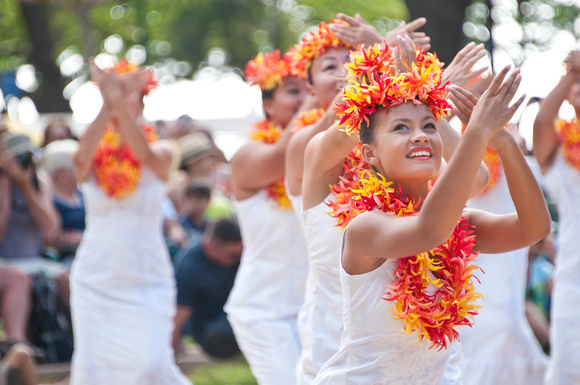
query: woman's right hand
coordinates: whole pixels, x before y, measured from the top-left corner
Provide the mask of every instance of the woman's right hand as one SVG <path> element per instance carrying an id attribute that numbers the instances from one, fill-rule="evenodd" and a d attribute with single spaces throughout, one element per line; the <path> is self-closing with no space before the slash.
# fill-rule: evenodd
<path id="1" fill-rule="evenodd" d="M 525 99 L 525 95 L 523 95 L 510 107 L 509 105 L 517 91 L 521 81 L 520 69 L 515 69 L 505 81 L 504 80 L 510 67 L 506 66 L 494 79 L 477 103 L 474 109 L 469 122 L 464 133 L 473 132 L 479 132 L 488 141 L 505 126 Z M 456 93 L 455 96 L 461 99 L 462 93 Z"/>
<path id="2" fill-rule="evenodd" d="M 575 73 L 576 75 L 580 75 L 580 50 L 574 50 L 570 52 L 570 53 L 564 61 L 569 67 L 569 71 Z"/>

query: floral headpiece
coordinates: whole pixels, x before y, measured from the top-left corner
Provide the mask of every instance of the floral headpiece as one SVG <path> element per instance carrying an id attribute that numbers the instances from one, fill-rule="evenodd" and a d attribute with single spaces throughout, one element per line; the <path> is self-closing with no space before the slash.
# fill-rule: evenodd
<path id="1" fill-rule="evenodd" d="M 368 117 L 373 114 L 378 106 L 384 106 L 388 108 L 409 101 L 415 104 L 425 103 L 431 110 L 436 118 L 446 115 L 451 109 L 451 104 L 445 99 L 445 85 L 441 84 L 442 71 L 437 57 L 421 52 L 417 57 L 417 64 L 413 63 L 409 71 L 399 75 L 395 75 L 381 68 L 370 70 L 365 78 L 361 80 L 351 80 L 349 85 L 345 90 L 342 99 L 344 103 L 336 106 L 334 110 L 341 119 L 338 127 L 349 134 L 359 131 L 362 119 L 369 123 Z M 377 54 L 377 58 L 381 57 Z"/>
<path id="2" fill-rule="evenodd" d="M 325 22 L 321 22 L 316 30 L 305 36 L 301 41 L 288 51 L 292 61 L 292 74 L 301 78 L 307 77 L 308 70 L 313 60 L 317 58 L 329 48 L 344 47 L 349 47 L 351 46 L 341 41 Z M 330 24 L 342 24 L 349 25 L 345 22 L 337 19 L 332 19 Z"/>
<path id="3" fill-rule="evenodd" d="M 125 59 L 121 59 L 120 61 L 116 63 L 113 69 L 116 73 L 121 74 L 127 73 L 139 70 L 140 66 Z M 148 95 L 151 91 L 157 87 L 158 83 L 153 77 L 153 73 L 150 71 L 148 71 L 149 78 L 142 91 L 143 95 Z"/>
<path id="4" fill-rule="evenodd" d="M 282 55 L 279 50 L 267 53 L 260 53 L 247 63 L 244 73 L 245 77 L 254 85 L 258 84 L 262 91 L 270 91 L 274 89 L 282 82 L 284 78 L 290 75 L 290 59 L 288 54 Z"/>

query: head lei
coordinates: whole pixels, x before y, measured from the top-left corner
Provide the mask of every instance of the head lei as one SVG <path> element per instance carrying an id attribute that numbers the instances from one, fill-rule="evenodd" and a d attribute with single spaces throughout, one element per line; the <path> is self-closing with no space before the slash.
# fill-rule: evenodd
<path id="1" fill-rule="evenodd" d="M 381 105 L 387 108 L 409 101 L 415 104 L 425 103 L 431 110 L 436 118 L 444 116 L 451 110 L 451 104 L 445 99 L 445 86 L 441 82 L 442 73 L 441 64 L 435 55 L 427 53 L 417 48 L 417 61 L 409 67 L 407 72 L 400 74 L 393 74 L 389 68 L 393 63 L 392 56 L 389 52 L 389 47 L 381 48 L 376 45 L 365 49 L 360 49 L 352 54 L 350 63 L 345 66 L 349 72 L 350 85 L 346 87 L 342 98 L 343 104 L 337 105 L 335 111 L 340 118 L 339 128 L 350 134 L 358 131 L 363 120 L 369 125 L 369 118 Z"/>
<path id="2" fill-rule="evenodd" d="M 307 77 L 308 71 L 314 59 L 318 58 L 327 50 L 331 48 L 344 47 L 349 47 L 351 46 L 341 41 L 325 22 L 321 22 L 316 30 L 311 32 L 304 37 L 301 41 L 288 51 L 292 61 L 292 74 L 301 78 Z M 332 19 L 331 24 L 349 24 L 341 20 Z"/>
<path id="3" fill-rule="evenodd" d="M 248 62 L 244 71 L 245 78 L 253 84 L 251 85 L 258 85 L 262 91 L 273 91 L 284 79 L 290 75 L 290 57 L 286 54 L 281 56 L 280 50 L 276 50 L 268 53 L 260 53 Z"/>

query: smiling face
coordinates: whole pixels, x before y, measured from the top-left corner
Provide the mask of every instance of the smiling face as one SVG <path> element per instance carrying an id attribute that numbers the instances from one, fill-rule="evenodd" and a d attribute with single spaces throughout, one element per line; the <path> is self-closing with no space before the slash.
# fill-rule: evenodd
<path id="1" fill-rule="evenodd" d="M 313 60 L 309 73 L 310 78 L 309 91 L 316 97 L 320 107 L 326 109 L 329 107 L 337 93 L 344 87 L 346 72 L 344 66 L 350 59 L 350 50 L 344 46 L 337 48 L 331 48 L 327 50 L 319 57 Z"/>
<path id="2" fill-rule="evenodd" d="M 306 81 L 302 79 L 298 79 L 294 77 L 291 77 L 284 80 L 273 92 L 271 97 L 263 100 L 264 109 L 269 119 L 274 123 L 284 127 L 288 125 L 302 103 L 307 93 Z"/>
<path id="3" fill-rule="evenodd" d="M 389 180 L 399 184 L 403 187 L 407 184 L 426 183 L 437 174 L 441 166 L 441 159 L 443 147 L 441 139 L 437 130 L 437 123 L 430 109 L 424 104 L 417 105 L 409 102 L 390 107 L 386 114 L 384 107 L 380 108 L 373 114 L 371 119 L 372 137 L 365 140 L 365 133 L 361 134 L 363 156 L 368 163 L 372 165 Z"/>

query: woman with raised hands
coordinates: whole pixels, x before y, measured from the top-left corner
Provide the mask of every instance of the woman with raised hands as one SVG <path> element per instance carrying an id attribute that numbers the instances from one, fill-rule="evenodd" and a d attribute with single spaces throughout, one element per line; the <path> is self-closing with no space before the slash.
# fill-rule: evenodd
<path id="1" fill-rule="evenodd" d="M 475 290 L 483 296 L 484 300 L 474 325 L 461 331 L 461 343 L 463 355 L 464 385 L 526 385 L 543 384 L 545 371 L 547 366 L 547 359 L 528 322 L 525 311 L 525 302 L 528 266 L 528 247 L 499 254 L 479 254 L 477 264 L 484 272 L 474 284 Z M 490 180 L 483 192 L 466 203 L 468 208 L 482 210 L 495 214 L 507 214 L 516 212 L 502 165 L 500 154 L 488 146 L 484 156 L 484 161 L 489 171 Z M 471 111 L 477 102 L 476 96 L 466 93 L 462 105 L 457 110 Z M 464 127 L 468 124 L 469 114 L 458 112 Z M 512 133 L 509 128 L 507 132 Z"/>
<path id="2" fill-rule="evenodd" d="M 85 231 L 71 270 L 71 301 L 75 346 L 71 371 L 71 384 L 85 385 L 98 384 L 190 384 L 175 364 L 171 340 L 176 299 L 176 294 L 173 270 L 161 232 L 161 204 L 172 158 L 171 147 L 155 140 L 154 131 L 140 122 L 140 115 L 143 109 L 143 98 L 154 85 L 151 74 L 125 61 L 118 62 L 114 70 L 102 70 L 91 61 L 90 67 L 93 78 L 100 90 L 104 103 L 99 114 L 80 139 L 79 148 L 73 158 L 74 170 L 85 198 L 87 214 Z"/>
<path id="3" fill-rule="evenodd" d="M 310 365 L 315 367 L 316 372 L 338 350 L 342 331 L 342 309 L 343 303 L 340 282 L 340 266 L 338 257 L 341 240 L 341 231 L 356 214 L 350 205 L 351 189 L 356 189 L 361 170 L 370 170 L 370 166 L 362 159 L 358 135 L 349 135 L 337 129 L 338 123 L 315 137 L 309 144 L 306 150 L 303 189 L 304 209 L 303 214 L 310 257 L 310 270 L 312 281 L 308 330 L 313 336 L 310 346 L 309 354 L 303 354 L 310 359 Z M 403 61 L 414 64 L 419 68 L 427 68 L 434 65 L 434 70 L 440 71 L 440 64 L 434 55 L 417 49 L 409 38 L 400 38 L 399 47 L 393 51 L 387 46 L 378 46 L 362 47 L 351 53 L 351 60 L 346 66 L 349 78 L 361 84 L 374 68 L 383 72 L 392 71 L 402 73 L 408 71 Z M 444 158 L 449 159 L 461 137 L 446 121 L 441 121 L 441 132 L 445 146 Z M 461 64 L 465 58 L 469 62 L 475 57 L 479 57 L 483 48 L 469 45 L 457 55 Z M 467 76 L 470 66 L 459 66 L 454 59 L 451 68 L 462 68 L 453 72 L 447 79 L 454 82 Z M 482 166 L 479 171 L 474 194 L 479 193 L 487 181 L 487 170 Z M 458 371 L 458 365 L 454 365 L 456 375 Z"/>
<path id="4" fill-rule="evenodd" d="M 558 84 L 541 104 L 534 125 L 533 142 L 534 154 L 544 175 L 547 187 L 558 208 L 559 217 L 558 232 L 558 243 L 550 319 L 550 361 L 546 377 L 548 385 L 575 384 L 580 383 L 580 335 L 575 326 L 580 313 L 580 258 L 578 230 L 580 226 L 578 209 L 580 202 L 580 126 L 577 119 L 580 114 L 580 50 L 573 50 L 566 59 L 567 71 Z M 558 120 L 558 112 L 565 99 L 575 109 L 575 117 L 570 121 Z"/>
<path id="5" fill-rule="evenodd" d="M 303 301 L 308 267 L 305 241 L 298 221 L 284 187 L 284 168 L 285 154 L 289 141 L 293 134 L 291 127 L 299 110 L 314 108 L 309 100 L 304 101 L 306 94 L 305 81 L 291 75 L 289 57 L 276 52 L 261 54 L 248 63 L 245 72 L 247 79 L 260 86 L 266 118 L 255 125 L 251 133 L 251 141 L 240 148 L 231 160 L 232 176 L 232 187 L 235 199 L 234 205 L 240 224 L 244 248 L 240 266 L 225 309 L 241 350 L 259 384 L 296 384 L 295 368 L 300 351 L 300 341 L 297 328 L 298 313 Z"/>
<path id="6" fill-rule="evenodd" d="M 444 380 L 445 367 L 449 356 L 448 346 L 459 338 L 457 327 L 471 324 L 479 306 L 474 303 L 478 296 L 473 289 L 475 251 L 500 252 L 528 245 L 542 238 L 549 232 L 550 222 L 541 191 L 526 163 L 514 140 L 500 132 L 524 99 L 509 105 L 522 79 L 517 69 L 504 81 L 509 68 L 505 67 L 494 80 L 475 108 L 468 126 L 446 168 L 439 176 L 443 149 L 438 122 L 450 109 L 438 71 L 411 71 L 396 77 L 389 72 L 370 74 L 368 86 L 355 82 L 346 89 L 341 124 L 349 132 L 360 132 L 362 157 L 375 170 L 364 172 L 352 198 L 354 210 L 359 213 L 344 230 L 341 257 L 341 278 L 344 308 L 343 320 L 344 330 L 339 350 L 321 369 L 313 384 L 379 383 L 420 385 L 427 384 L 456 383 Z M 511 194 L 517 207 L 517 214 L 498 216 L 475 210 L 464 211 L 487 145 L 490 141 L 503 158 Z M 448 89 L 455 100 L 465 98 L 452 86 Z"/>

